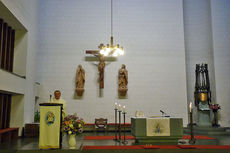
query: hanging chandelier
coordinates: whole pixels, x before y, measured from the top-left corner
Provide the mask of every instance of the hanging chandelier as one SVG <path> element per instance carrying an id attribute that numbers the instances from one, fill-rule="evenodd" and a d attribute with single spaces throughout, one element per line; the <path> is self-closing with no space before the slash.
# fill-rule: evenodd
<path id="1" fill-rule="evenodd" d="M 111 0 L 111 31 L 110 44 L 107 44 L 106 46 L 103 44 L 101 44 L 97 47 L 101 50 L 99 50 L 100 55 L 105 56 L 112 56 L 116 57 L 122 55 L 124 55 L 124 51 L 122 46 L 121 48 L 119 44 L 115 45 L 114 46 L 113 39 L 113 0 Z"/>

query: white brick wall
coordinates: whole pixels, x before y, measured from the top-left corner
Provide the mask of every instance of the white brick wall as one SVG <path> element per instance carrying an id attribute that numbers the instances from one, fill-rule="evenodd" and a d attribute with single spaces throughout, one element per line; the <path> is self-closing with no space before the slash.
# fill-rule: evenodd
<path id="1" fill-rule="evenodd" d="M 183 15 L 182 0 L 141 0 L 118 0 L 114 1 L 114 42 L 124 46 L 125 54 L 116 61 L 108 64 L 105 69 L 105 86 L 102 97 L 99 96 L 97 68 L 93 62 L 85 61 L 85 49 L 96 49 L 100 43 L 109 43 L 110 31 L 110 1 L 106 0 L 70 0 L 66 1 L 58 0 L 42 0 L 40 4 L 39 37 L 39 51 L 37 55 L 37 81 L 41 83 L 43 87 L 41 93 L 40 102 L 47 100 L 55 89 L 59 89 L 63 92 L 63 97 L 67 102 L 67 109 L 68 113 L 72 113 L 76 112 L 88 122 L 93 122 L 96 117 L 107 117 L 110 122 L 114 122 L 114 103 L 117 102 L 127 106 L 127 112 L 128 122 L 130 122 L 130 117 L 134 116 L 136 110 L 142 110 L 147 116 L 160 115 L 159 109 L 161 109 L 176 117 L 183 117 L 185 126 L 187 123 L 187 109 L 185 62 L 184 37 L 183 28 Z M 117 95 L 117 76 L 118 70 L 123 63 L 126 64 L 129 74 L 128 95 L 126 99 L 119 99 Z M 80 99 L 74 98 L 74 90 L 75 86 L 74 82 L 76 69 L 78 64 L 82 64 L 86 72 L 85 95 Z"/>

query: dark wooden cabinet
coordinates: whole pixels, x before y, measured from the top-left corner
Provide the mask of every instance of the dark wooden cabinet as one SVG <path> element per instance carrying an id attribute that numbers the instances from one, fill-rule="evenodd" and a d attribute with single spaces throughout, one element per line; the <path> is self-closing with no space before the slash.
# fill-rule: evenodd
<path id="1" fill-rule="evenodd" d="M 39 125 L 41 124 L 37 123 L 29 123 L 25 124 L 25 126 L 24 133 L 25 131 L 24 136 L 27 137 L 38 137 L 39 135 Z"/>

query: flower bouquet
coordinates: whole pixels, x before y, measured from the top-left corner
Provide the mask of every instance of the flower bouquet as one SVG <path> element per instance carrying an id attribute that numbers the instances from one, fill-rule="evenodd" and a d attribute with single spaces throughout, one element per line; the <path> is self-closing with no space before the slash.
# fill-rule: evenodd
<path id="1" fill-rule="evenodd" d="M 218 117 L 217 113 L 219 109 L 221 109 L 220 105 L 218 104 L 210 104 L 210 110 L 211 108 L 214 114 L 214 120 L 213 127 L 219 127 L 220 125 L 218 123 Z"/>
<path id="2" fill-rule="evenodd" d="M 221 110 L 221 108 L 219 104 L 210 104 L 210 109 L 212 109 L 214 111 L 218 111 L 220 108 Z"/>
<path id="3" fill-rule="evenodd" d="M 62 128 L 64 132 L 70 135 L 71 134 L 81 134 L 83 132 L 83 128 L 85 124 L 85 121 L 81 118 L 80 118 L 75 115 L 69 115 L 65 117 L 63 122 L 62 123 Z"/>

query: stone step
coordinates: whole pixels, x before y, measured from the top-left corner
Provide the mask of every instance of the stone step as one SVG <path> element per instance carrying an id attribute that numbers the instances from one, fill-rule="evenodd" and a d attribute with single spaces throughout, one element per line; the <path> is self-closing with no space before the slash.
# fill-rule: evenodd
<path id="1" fill-rule="evenodd" d="M 192 129 L 194 130 L 194 134 L 198 134 L 209 135 L 230 135 L 230 130 L 229 128 L 221 127 L 217 128 L 209 127 L 196 127 L 196 126 Z M 190 133 L 190 129 L 189 127 L 185 127 L 184 129 L 184 133 L 188 133 L 188 134 Z"/>

